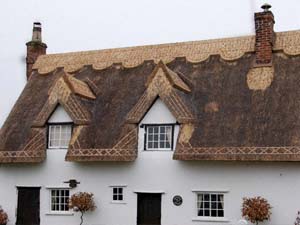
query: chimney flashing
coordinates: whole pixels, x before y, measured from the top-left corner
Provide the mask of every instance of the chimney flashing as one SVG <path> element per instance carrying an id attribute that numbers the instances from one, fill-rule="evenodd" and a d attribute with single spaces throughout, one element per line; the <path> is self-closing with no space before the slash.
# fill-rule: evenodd
<path id="1" fill-rule="evenodd" d="M 26 46 L 39 47 L 47 48 L 47 45 L 44 43 L 36 41 L 30 41 L 26 43 Z"/>

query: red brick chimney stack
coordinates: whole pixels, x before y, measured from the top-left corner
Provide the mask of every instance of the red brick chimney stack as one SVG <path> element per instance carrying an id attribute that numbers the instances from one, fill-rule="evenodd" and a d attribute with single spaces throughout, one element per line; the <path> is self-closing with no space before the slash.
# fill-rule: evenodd
<path id="1" fill-rule="evenodd" d="M 32 72 L 32 69 L 33 65 L 39 56 L 42 55 L 46 54 L 46 50 L 47 46 L 46 44 L 42 42 L 42 30 L 41 23 L 37 22 L 36 21 L 33 25 L 33 30 L 32 39 L 30 42 L 26 43 L 27 49 L 26 65 L 26 69 L 27 81 L 30 77 Z"/>
<path id="2" fill-rule="evenodd" d="M 272 61 L 272 51 L 275 40 L 275 35 L 273 27 L 274 27 L 275 22 L 273 13 L 269 10 L 272 6 L 268 4 L 264 4 L 261 8 L 264 10 L 263 12 L 255 13 L 255 21 L 256 41 L 255 46 L 256 56 L 255 65 L 258 66 L 264 66 L 271 65 Z"/>

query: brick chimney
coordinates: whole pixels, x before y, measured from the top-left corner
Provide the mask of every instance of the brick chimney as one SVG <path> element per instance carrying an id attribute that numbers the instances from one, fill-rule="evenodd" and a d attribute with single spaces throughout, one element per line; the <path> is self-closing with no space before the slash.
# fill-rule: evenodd
<path id="1" fill-rule="evenodd" d="M 33 65 L 39 56 L 42 55 L 46 54 L 46 50 L 47 46 L 46 44 L 42 42 L 42 32 L 41 23 L 37 22 L 36 21 L 33 25 L 33 30 L 32 39 L 30 42 L 26 43 L 27 48 L 26 65 L 26 69 L 27 81 L 30 77 L 32 72 L 32 69 Z"/>
<path id="2" fill-rule="evenodd" d="M 261 8 L 264 10 L 263 12 L 255 13 L 254 18 L 255 16 L 255 23 L 256 39 L 255 48 L 256 54 L 255 65 L 258 66 L 264 66 L 271 65 L 272 61 L 272 53 L 273 47 L 275 40 L 275 35 L 273 27 L 274 27 L 275 22 L 273 13 L 269 10 L 272 6 L 268 4 L 264 4 Z"/>

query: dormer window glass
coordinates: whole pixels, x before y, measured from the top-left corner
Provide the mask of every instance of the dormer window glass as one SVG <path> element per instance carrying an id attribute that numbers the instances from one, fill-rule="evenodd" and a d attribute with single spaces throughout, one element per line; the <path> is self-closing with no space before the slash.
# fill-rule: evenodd
<path id="1" fill-rule="evenodd" d="M 156 125 L 148 124 L 150 125 L 145 125 L 145 132 L 146 130 L 145 137 L 145 150 L 173 150 L 174 127 L 174 124 L 160 124 Z"/>
<path id="2" fill-rule="evenodd" d="M 69 143 L 71 138 L 72 130 L 72 124 L 49 124 L 48 129 L 48 148 L 51 149 L 64 149 L 68 148 Z"/>

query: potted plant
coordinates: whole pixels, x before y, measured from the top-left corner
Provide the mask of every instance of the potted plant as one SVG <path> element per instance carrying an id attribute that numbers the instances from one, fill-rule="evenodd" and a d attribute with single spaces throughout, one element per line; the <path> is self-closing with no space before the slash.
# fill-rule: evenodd
<path id="1" fill-rule="evenodd" d="M 6 225 L 8 221 L 8 217 L 7 213 L 3 210 L 1 206 L 0 207 L 0 225 Z"/>
<path id="2" fill-rule="evenodd" d="M 70 208 L 72 208 L 75 212 L 79 212 L 81 213 L 80 220 L 81 218 L 81 222 L 80 225 L 84 224 L 83 223 L 83 217 L 84 213 L 88 211 L 92 211 L 96 209 L 96 208 L 93 196 L 95 196 L 91 193 L 83 192 L 79 192 L 74 194 L 73 194 L 70 199 L 69 204 Z"/>
<path id="3" fill-rule="evenodd" d="M 258 225 L 259 222 L 262 222 L 266 220 L 270 220 L 271 212 L 271 207 L 267 200 L 259 196 L 260 197 L 247 198 L 243 198 L 242 211 L 242 216 L 246 218 L 245 219 L 249 221 Z"/>

